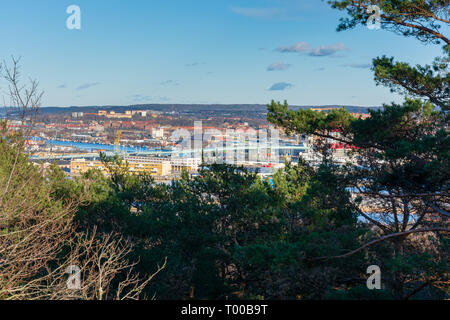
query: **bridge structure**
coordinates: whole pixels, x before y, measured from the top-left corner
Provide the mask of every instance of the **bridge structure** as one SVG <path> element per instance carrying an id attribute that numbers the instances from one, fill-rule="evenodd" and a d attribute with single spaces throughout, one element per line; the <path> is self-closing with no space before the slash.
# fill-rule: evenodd
<path id="1" fill-rule="evenodd" d="M 282 150 L 289 151 L 297 150 L 302 152 L 312 150 L 309 147 L 296 145 L 282 145 L 262 144 L 256 143 L 258 144 L 246 144 L 226 146 L 219 147 L 193 148 L 184 149 L 182 148 L 170 150 L 151 150 L 131 152 L 119 151 L 113 152 L 109 151 L 105 152 L 106 156 L 112 156 L 116 155 L 123 156 L 130 154 L 137 156 L 164 156 L 191 157 L 194 155 L 201 156 L 201 154 L 223 154 L 227 152 L 248 151 L 252 150 L 258 153 L 266 153 L 269 148 L 271 153 Z M 30 160 L 36 161 L 55 160 L 69 160 L 86 158 L 87 159 L 94 159 L 100 157 L 100 152 L 94 152 L 92 153 L 81 153 L 40 156 L 31 156 Z"/>

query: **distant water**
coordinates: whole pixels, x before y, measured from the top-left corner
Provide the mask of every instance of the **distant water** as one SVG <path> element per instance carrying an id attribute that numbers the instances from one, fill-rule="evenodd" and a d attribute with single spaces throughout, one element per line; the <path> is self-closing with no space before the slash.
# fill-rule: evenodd
<path id="1" fill-rule="evenodd" d="M 37 137 L 33 137 L 32 140 L 37 141 L 44 141 L 48 145 L 62 146 L 67 147 L 71 147 L 89 151 L 91 152 L 97 150 L 114 151 L 114 145 L 103 144 L 87 143 L 67 141 L 56 140 L 48 139 L 44 139 Z M 153 151 L 145 147 L 135 147 L 119 146 L 119 151 L 124 151 L 128 153 L 131 153 L 143 151 Z"/>

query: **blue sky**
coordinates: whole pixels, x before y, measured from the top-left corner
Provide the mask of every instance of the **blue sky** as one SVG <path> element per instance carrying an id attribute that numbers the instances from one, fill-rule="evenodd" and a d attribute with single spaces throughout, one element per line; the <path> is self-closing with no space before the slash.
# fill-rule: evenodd
<path id="1" fill-rule="evenodd" d="M 121 105 L 148 103 L 268 103 L 271 99 L 284 100 L 296 105 L 316 105 L 335 104 L 371 106 L 402 99 L 385 88 L 375 86 L 372 73 L 368 67 L 373 57 L 385 54 L 410 63 L 429 63 L 440 54 L 440 47 L 421 44 L 417 40 L 405 38 L 382 30 L 370 30 L 362 26 L 346 32 L 336 32 L 337 21 L 345 14 L 330 8 L 321 0 L 112 0 L 4 0 L 0 6 L 0 59 L 6 59 L 11 55 L 20 56 L 24 76 L 37 78 L 45 94 L 43 101 L 44 106 Z M 81 30 L 68 30 L 66 7 L 77 4 L 81 9 Z M 5 91 L 4 83 L 0 83 L 0 90 Z"/>

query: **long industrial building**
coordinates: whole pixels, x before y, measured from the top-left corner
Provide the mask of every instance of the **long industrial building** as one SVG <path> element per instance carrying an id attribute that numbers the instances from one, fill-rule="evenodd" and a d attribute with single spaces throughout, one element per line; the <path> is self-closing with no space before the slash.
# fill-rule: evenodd
<path id="1" fill-rule="evenodd" d="M 175 159 L 167 158 L 147 157 L 137 156 L 125 156 L 124 161 L 128 163 L 129 171 L 137 173 L 145 172 L 155 176 L 165 177 L 173 174 L 177 174 L 184 170 L 186 170 L 191 173 L 197 172 L 201 162 L 201 158 L 173 158 Z M 91 169 L 98 169 L 107 174 L 106 166 L 99 160 L 75 159 L 71 161 L 70 170 L 72 176 L 77 176 Z"/>

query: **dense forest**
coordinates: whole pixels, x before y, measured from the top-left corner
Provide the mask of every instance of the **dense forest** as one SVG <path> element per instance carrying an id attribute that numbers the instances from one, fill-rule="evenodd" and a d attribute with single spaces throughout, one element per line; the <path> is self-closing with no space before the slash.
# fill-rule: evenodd
<path id="1" fill-rule="evenodd" d="M 450 40 L 440 31 L 442 25 L 448 27 L 448 0 L 366 1 L 328 1 L 335 8 L 349 14 L 338 27 L 339 32 L 368 21 L 368 4 L 375 3 L 382 9 L 381 24 L 383 28 L 428 44 L 442 46 L 443 54 L 427 66 L 413 66 L 386 56 L 374 58 L 372 68 L 376 83 L 406 95 L 403 104 L 386 104 L 381 110 L 371 110 L 369 119 L 354 118 L 345 108 L 325 113 L 302 109 L 290 109 L 287 103 L 272 102 L 268 106 L 268 121 L 293 133 L 317 137 L 317 150 L 322 156 L 322 164 L 315 166 L 301 160 L 296 164 L 289 163 L 274 175 L 272 183 L 241 167 L 222 164 L 204 165 L 198 176 L 192 177 L 185 172 L 181 179 L 169 185 L 157 184 L 147 174 L 131 174 L 119 157 L 102 159 L 108 169 L 109 175 L 93 170 L 71 180 L 55 165 L 46 171 L 30 163 L 24 149 L 27 131 L 10 131 L 4 121 L 0 128 L 0 299 L 354 299 L 448 299 L 450 294 L 449 263 L 449 181 L 450 139 L 448 135 Z M 18 108 L 24 122 L 35 115 L 42 96 L 34 80 L 28 88 L 21 85 L 17 60 L 10 66 L 3 64 L 2 74 L 9 83 L 11 102 Z M 353 146 L 358 163 L 336 164 L 329 150 L 330 140 Z M 382 286 L 379 290 L 369 290 L 366 284 L 367 266 L 380 266 Z M 67 283 L 67 272 L 78 266 L 82 272 L 78 290 L 71 290 Z"/>

